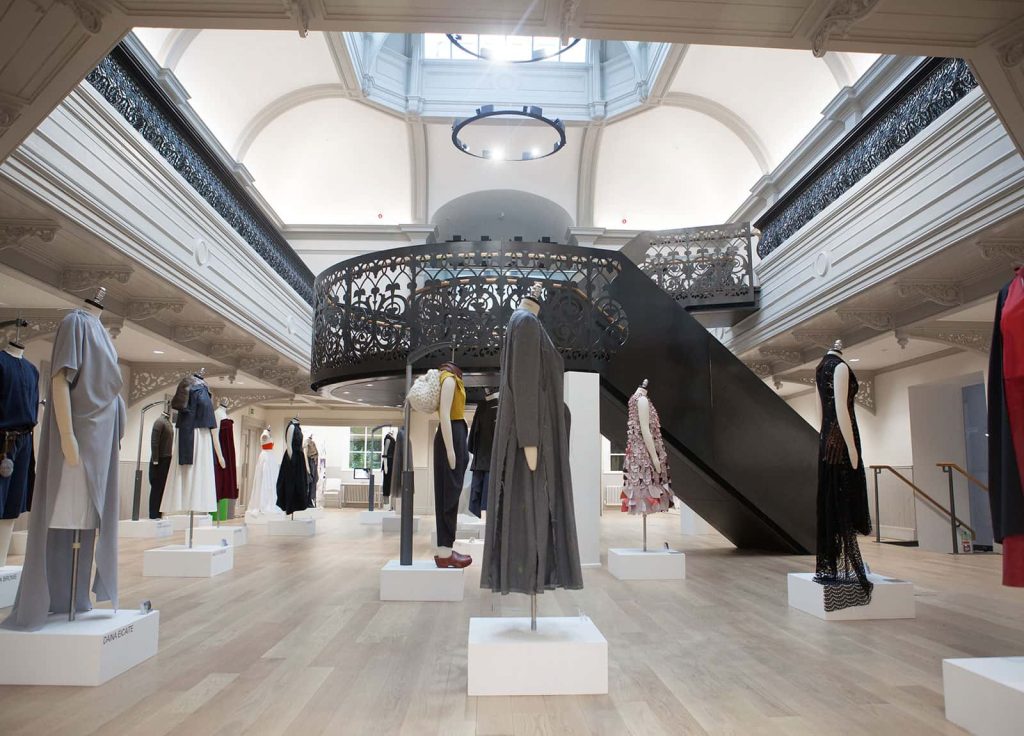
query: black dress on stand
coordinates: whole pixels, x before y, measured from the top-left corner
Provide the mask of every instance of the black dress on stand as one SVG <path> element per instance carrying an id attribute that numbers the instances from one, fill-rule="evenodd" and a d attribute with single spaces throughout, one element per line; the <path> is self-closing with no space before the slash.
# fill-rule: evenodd
<path id="1" fill-rule="evenodd" d="M 277 506 L 288 515 L 309 508 L 308 499 L 308 470 L 306 458 L 302 450 L 303 436 L 300 424 L 297 420 L 291 420 L 292 436 L 290 445 L 291 451 L 290 456 L 286 450 L 282 460 L 277 481 Z"/>
<path id="2" fill-rule="evenodd" d="M 816 368 L 816 384 L 822 408 L 822 423 L 819 441 L 817 509 L 817 559 L 815 580 L 825 587 L 825 611 L 832 611 L 870 603 L 873 585 L 870 581 L 859 549 L 857 534 L 869 534 L 872 527 L 868 503 L 866 477 L 862 459 L 854 469 L 838 421 L 835 406 L 834 374 L 837 366 L 845 362 L 838 355 L 827 353 Z M 861 458 L 861 442 L 854 409 L 854 401 L 859 385 L 851 369 L 846 402 L 852 424 L 856 450 Z"/>

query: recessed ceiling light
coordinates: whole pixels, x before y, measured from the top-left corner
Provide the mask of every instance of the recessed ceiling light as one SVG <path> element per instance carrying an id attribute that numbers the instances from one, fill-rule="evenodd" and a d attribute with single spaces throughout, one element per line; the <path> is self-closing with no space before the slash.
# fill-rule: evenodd
<path id="1" fill-rule="evenodd" d="M 372 387 L 373 385 L 372 383 L 368 383 L 367 382 L 366 387 Z"/>
<path id="2" fill-rule="evenodd" d="M 859 358 L 849 358 L 849 362 L 860 362 L 861 359 Z"/>
<path id="3" fill-rule="evenodd" d="M 153 354 L 161 355 L 165 354 L 165 351 L 161 350 L 154 349 L 152 352 L 153 352 Z"/>
<path id="4" fill-rule="evenodd" d="M 350 394 L 350 391 L 343 391 L 343 394 L 347 395 Z"/>

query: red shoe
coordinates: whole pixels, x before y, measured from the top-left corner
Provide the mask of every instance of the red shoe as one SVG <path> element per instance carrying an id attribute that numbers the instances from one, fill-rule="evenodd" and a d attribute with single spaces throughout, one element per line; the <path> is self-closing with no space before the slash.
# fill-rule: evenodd
<path id="1" fill-rule="evenodd" d="M 447 568 L 461 569 L 467 567 L 472 564 L 472 559 L 469 555 L 464 555 L 453 550 L 451 556 L 445 558 L 441 558 L 435 555 L 434 560 L 437 567 L 442 569 Z"/>

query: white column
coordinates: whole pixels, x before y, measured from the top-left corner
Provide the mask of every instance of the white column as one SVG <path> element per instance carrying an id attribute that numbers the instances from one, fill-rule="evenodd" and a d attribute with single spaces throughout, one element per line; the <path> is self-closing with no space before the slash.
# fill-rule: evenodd
<path id="1" fill-rule="evenodd" d="M 564 379 L 564 399 L 571 413 L 570 460 L 574 497 L 575 514 L 581 564 L 585 566 L 600 565 L 601 456 L 599 375 L 595 373 L 566 372 Z"/>

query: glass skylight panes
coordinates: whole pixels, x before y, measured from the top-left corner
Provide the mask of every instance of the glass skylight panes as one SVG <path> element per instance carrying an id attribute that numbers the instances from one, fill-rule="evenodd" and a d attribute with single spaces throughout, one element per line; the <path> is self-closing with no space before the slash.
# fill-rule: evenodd
<path id="1" fill-rule="evenodd" d="M 562 45 L 557 37 L 539 37 L 508 35 L 480 34 L 459 34 L 459 42 L 469 53 L 452 44 L 445 34 L 424 33 L 424 58 L 429 60 L 468 59 L 477 59 L 476 54 L 494 62 L 522 62 L 545 57 L 544 61 L 555 62 L 586 63 L 586 41 L 582 40 L 570 49 L 560 54 L 558 52 Z"/>
<path id="2" fill-rule="evenodd" d="M 424 55 L 426 59 L 450 59 L 454 46 L 449 40 L 445 34 L 433 33 L 426 33 L 424 36 Z"/>

